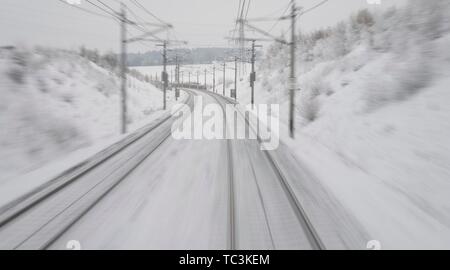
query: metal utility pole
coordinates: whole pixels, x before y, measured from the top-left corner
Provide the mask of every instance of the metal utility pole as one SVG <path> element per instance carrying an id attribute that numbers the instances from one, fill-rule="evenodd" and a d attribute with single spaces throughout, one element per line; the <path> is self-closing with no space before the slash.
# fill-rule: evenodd
<path id="1" fill-rule="evenodd" d="M 235 71 L 234 86 L 234 98 L 236 102 L 237 99 L 237 70 L 238 72 L 237 63 L 238 58 L 236 55 L 235 60 Z"/>
<path id="2" fill-rule="evenodd" d="M 252 110 L 254 107 L 254 89 L 255 73 L 254 69 L 255 61 L 255 42 L 253 39 L 252 44 L 252 52 L 251 63 L 251 67 L 252 69 L 250 78 L 251 92 L 251 98 Z"/>
<path id="3" fill-rule="evenodd" d="M 189 70 L 189 89 L 191 86 L 191 73 Z"/>
<path id="4" fill-rule="evenodd" d="M 178 55 L 176 55 L 175 58 L 175 83 L 176 86 L 175 87 L 176 91 L 178 88 L 178 82 L 179 84 L 178 75 Z"/>
<path id="5" fill-rule="evenodd" d="M 250 77 L 251 93 L 251 100 L 252 110 L 254 107 L 254 83 L 256 78 L 254 69 L 255 61 L 255 40 L 253 40 L 252 43 L 252 49 L 251 66 L 252 69 Z"/>
<path id="6" fill-rule="evenodd" d="M 254 86 L 256 79 L 255 67 L 256 53 L 255 48 L 258 47 L 263 47 L 259 45 L 255 45 L 255 40 L 252 40 L 252 47 L 251 66 L 250 82 L 251 90 L 251 98 L 252 110 L 254 107 Z"/>
<path id="7" fill-rule="evenodd" d="M 205 90 L 207 90 L 207 71 L 205 68 L 204 73 L 204 82 Z"/>
<path id="8" fill-rule="evenodd" d="M 159 44 L 156 46 L 160 46 L 163 47 L 163 71 L 161 75 L 161 79 L 163 87 L 163 110 L 166 110 L 167 91 L 168 83 L 167 63 L 167 41 L 163 41 L 163 44 Z"/>
<path id="9" fill-rule="evenodd" d="M 166 93 L 168 81 L 167 70 L 166 72 L 167 60 L 167 43 L 165 40 L 162 45 L 163 47 L 163 71 L 162 75 L 163 89 L 163 110 L 166 110 Z"/>
<path id="10" fill-rule="evenodd" d="M 216 92 L 215 89 L 215 66 L 213 66 L 213 92 L 215 93 Z"/>
<path id="11" fill-rule="evenodd" d="M 226 63 L 224 60 L 223 67 L 223 96 L 225 96 L 226 78 L 225 80 L 226 72 Z"/>
<path id="12" fill-rule="evenodd" d="M 176 101 L 178 97 L 179 77 L 179 72 L 180 68 L 179 67 L 178 56 L 177 54 L 175 58 L 176 64 L 176 68 L 175 73 L 176 71 L 175 78 L 176 82 L 175 95 Z"/>
<path id="13" fill-rule="evenodd" d="M 295 118 L 294 120 L 295 112 L 295 92 L 297 87 L 296 83 L 295 66 L 296 40 L 295 32 L 296 18 L 296 13 L 297 9 L 294 0 L 292 0 L 291 18 L 291 35 L 290 52 L 291 56 L 290 61 L 291 61 L 290 66 L 290 87 L 289 91 L 290 95 L 289 120 L 289 127 L 290 137 L 293 138 L 295 137 Z"/>
<path id="14" fill-rule="evenodd" d="M 197 89 L 199 89 L 199 72 L 197 69 Z"/>
<path id="15" fill-rule="evenodd" d="M 121 51 L 121 71 L 122 83 L 121 87 L 122 99 L 121 101 L 122 105 L 122 133 L 126 133 L 126 115 L 127 113 L 126 100 L 126 49 L 127 43 L 141 41 L 162 42 L 162 40 L 155 36 L 155 34 L 173 27 L 172 25 L 166 23 L 160 24 L 150 24 L 159 28 L 152 31 L 146 32 L 140 36 L 129 39 L 127 39 L 126 34 L 126 24 L 128 23 L 133 25 L 137 25 L 137 23 L 131 21 L 126 18 L 126 10 L 127 8 L 124 3 L 121 3 L 121 12 L 116 14 L 120 17 L 121 27 L 121 38 L 122 42 Z M 164 67 L 163 71 L 161 75 L 161 79 L 163 88 L 163 105 L 164 111 L 166 108 L 166 99 L 167 89 L 169 82 L 169 77 L 167 71 L 167 46 L 169 41 L 165 40 L 163 44 L 157 45 L 163 47 L 163 57 Z M 158 80 L 158 73 L 156 73 L 155 79 L 155 85 Z M 153 37 L 155 39 L 148 39 L 149 36 Z"/>
<path id="16" fill-rule="evenodd" d="M 121 2 L 121 77 L 122 81 L 121 82 L 121 133 L 123 134 L 127 132 L 126 122 L 127 114 L 127 107 L 126 78 L 126 47 L 127 43 L 126 34 L 126 22 L 127 24 L 126 15 L 126 9 L 125 5 Z"/>
<path id="17" fill-rule="evenodd" d="M 297 85 L 295 73 L 295 62 L 296 40 L 295 29 L 297 13 L 297 9 L 295 4 L 295 0 L 291 0 L 290 4 L 291 6 L 291 14 L 287 16 L 283 16 L 275 20 L 291 20 L 291 42 L 288 42 L 265 31 L 254 26 L 249 23 L 250 19 L 243 19 L 242 16 L 237 21 L 237 23 L 245 24 L 249 28 L 265 36 L 267 39 L 255 39 L 261 41 L 267 41 L 274 40 L 282 44 L 290 46 L 290 52 L 291 56 L 290 63 L 289 89 L 289 128 L 290 136 L 294 139 L 295 127 L 295 122 L 294 118 L 295 110 L 295 92 L 297 89 Z M 240 40 L 250 41 L 251 39 L 243 37 L 239 37 Z M 258 21 L 258 19 L 254 19 L 253 21 Z M 235 38 L 231 38 L 232 40 Z"/>

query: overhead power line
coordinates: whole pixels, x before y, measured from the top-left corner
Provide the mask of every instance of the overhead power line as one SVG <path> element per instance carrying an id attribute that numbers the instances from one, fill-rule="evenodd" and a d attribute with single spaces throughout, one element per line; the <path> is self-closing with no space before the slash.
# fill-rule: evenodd
<path id="1" fill-rule="evenodd" d="M 152 17 L 161 23 L 166 25 L 170 25 L 170 24 L 161 19 L 154 14 L 146 8 L 140 3 L 136 0 L 131 0 L 132 3 L 135 4 L 135 5 L 143 10 Z"/>
<path id="2" fill-rule="evenodd" d="M 243 0 L 243 4 L 242 5 L 240 17 L 242 18 L 244 15 L 246 3 L 246 0 Z"/>
<path id="3" fill-rule="evenodd" d="M 130 13 L 134 18 L 136 21 L 137 22 L 142 24 L 144 21 L 141 17 L 136 14 L 131 8 L 127 7 L 126 6 L 126 10 L 130 12 Z"/>
<path id="4" fill-rule="evenodd" d="M 242 0 L 239 0 L 239 2 L 238 11 L 236 17 L 236 21 L 238 19 L 240 14 L 241 14 Z"/>
<path id="5" fill-rule="evenodd" d="M 299 16 L 301 16 L 318 8 L 328 2 L 329 2 L 329 0 L 325 0 L 321 2 L 312 7 L 305 10 L 299 13 Z M 292 27 L 292 25 L 290 25 L 288 29 L 282 33 L 282 36 L 286 35 L 287 33 L 291 31 Z"/>
<path id="6" fill-rule="evenodd" d="M 329 2 L 329 0 L 325 0 L 321 2 L 316 5 L 301 12 L 300 13 L 299 15 L 301 16 L 314 10 L 328 2 Z"/>
<path id="7" fill-rule="evenodd" d="M 272 26 L 268 31 L 268 33 L 271 33 L 279 23 L 282 20 L 278 19 Z M 290 1 L 284 11 L 280 17 L 281 17 L 285 16 L 287 12 L 291 6 L 291 2 Z"/>
<path id="8" fill-rule="evenodd" d="M 101 1 L 102 0 L 97 0 L 97 2 L 98 2 L 111 11 L 115 14 L 116 14 L 116 11 L 108 5 Z"/>
<path id="9" fill-rule="evenodd" d="M 242 0 L 239 0 L 239 2 L 237 14 L 236 16 L 234 29 L 232 31 L 232 37 L 235 38 L 238 26 L 238 22 L 240 18 L 241 11 L 242 5 Z"/>
<path id="10" fill-rule="evenodd" d="M 60 2 L 64 4 L 79 10 L 87 13 L 93 15 L 104 18 L 111 19 L 118 19 L 115 17 L 113 17 L 106 15 L 95 12 L 88 9 L 86 9 L 77 5 L 73 5 L 63 0 L 57 0 Z"/>
<path id="11" fill-rule="evenodd" d="M 86 0 L 86 2 L 92 5 L 106 13 L 111 16 L 115 18 L 116 18 L 120 19 L 114 11 L 113 12 L 115 13 L 112 13 L 104 8 L 96 4 L 89 0 Z"/>
<path id="12" fill-rule="evenodd" d="M 248 1 L 247 9 L 246 13 L 245 18 L 246 19 L 248 15 L 251 2 L 251 0 Z"/>

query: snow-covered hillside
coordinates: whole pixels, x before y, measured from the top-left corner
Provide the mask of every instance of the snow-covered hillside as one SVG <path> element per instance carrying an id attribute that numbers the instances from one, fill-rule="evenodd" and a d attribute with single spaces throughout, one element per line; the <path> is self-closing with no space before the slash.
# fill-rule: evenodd
<path id="1" fill-rule="evenodd" d="M 93 145 L 119 133 L 119 92 L 120 80 L 114 73 L 98 66 L 75 53 L 48 49 L 33 49 L 17 48 L 12 50 L 6 49 L 0 51 L 0 183 L 42 166 L 49 162 L 65 156 L 75 150 Z M 133 78 L 128 77 L 128 123 L 135 126 L 162 107 L 162 92 L 151 85 Z"/>
<path id="2" fill-rule="evenodd" d="M 406 6 L 381 12 L 362 11 L 337 26 L 307 34 L 302 34 L 299 40 L 297 64 L 300 90 L 296 94 L 297 137 L 295 141 L 287 140 L 298 156 L 356 216 L 374 239 L 380 240 L 384 248 L 437 248 L 450 247 L 450 32 L 450 2 L 446 0 L 412 0 Z M 282 122 L 287 123 L 288 95 L 287 89 L 289 72 L 288 49 L 276 43 L 267 50 L 265 58 L 259 66 L 256 90 L 256 103 L 279 103 Z M 241 85 L 241 102 L 248 103 L 251 98 L 247 81 Z M 286 133 L 287 127 L 282 128 L 282 132 Z"/>

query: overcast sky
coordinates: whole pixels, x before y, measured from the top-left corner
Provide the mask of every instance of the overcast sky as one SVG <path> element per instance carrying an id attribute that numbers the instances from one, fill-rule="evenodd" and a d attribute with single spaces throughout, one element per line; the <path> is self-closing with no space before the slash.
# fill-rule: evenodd
<path id="1" fill-rule="evenodd" d="M 13 44 L 42 45 L 63 48 L 75 49 L 82 45 L 92 48 L 97 48 L 103 51 L 119 51 L 119 24 L 113 20 L 86 13 L 56 0 L 0 0 L 0 46 Z M 170 37 L 188 41 L 190 47 L 228 46 L 228 42 L 223 38 L 229 35 L 229 31 L 233 29 L 240 0 L 137 0 L 150 11 L 162 19 L 173 24 L 175 28 Z M 308 31 L 332 25 L 346 18 L 351 14 L 362 8 L 382 9 L 395 4 L 400 4 L 407 0 L 381 0 L 381 5 L 369 5 L 370 0 L 328 0 L 330 1 L 314 11 L 304 15 L 297 26 L 303 30 Z M 281 16 L 288 4 L 289 0 L 250 0 L 249 18 L 270 16 L 275 17 Z M 138 17 L 152 23 L 157 22 L 148 14 L 139 8 L 130 0 L 124 0 L 125 4 L 136 13 Z M 136 43 L 130 45 L 129 51 L 133 52 L 157 49 L 153 44 L 144 45 Z M 315 5 L 322 0 L 297 0 L 297 5 L 302 6 L 306 9 Z M 104 12 L 83 0 L 80 0 L 80 7 L 100 13 Z M 288 28 L 287 22 L 280 22 L 271 33 L 277 34 Z M 118 10 L 119 6 L 119 0 L 100 0 L 104 3 Z M 273 22 L 255 24 L 260 27 L 267 30 L 271 28 Z M 90 1 L 104 7 L 96 0 Z M 129 29 L 132 33 L 139 34 L 136 30 Z M 166 33 L 160 36 L 165 37 Z"/>

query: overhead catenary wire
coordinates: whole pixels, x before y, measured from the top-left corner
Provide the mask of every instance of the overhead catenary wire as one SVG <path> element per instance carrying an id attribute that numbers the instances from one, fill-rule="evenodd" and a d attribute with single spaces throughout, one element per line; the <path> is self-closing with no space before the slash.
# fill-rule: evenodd
<path id="1" fill-rule="evenodd" d="M 275 9 L 277 10 L 271 11 L 272 12 L 266 14 L 263 16 L 261 17 L 271 17 L 275 16 L 280 13 L 284 11 L 283 10 L 286 8 L 283 6 L 282 7 Z M 290 5 L 290 2 L 289 3 Z"/>
<path id="2" fill-rule="evenodd" d="M 111 10 L 115 15 L 116 13 L 116 12 L 113 8 L 106 4 L 101 0 L 97 0 L 97 2 L 98 2 L 108 9 Z"/>
<path id="3" fill-rule="evenodd" d="M 240 21 L 243 19 L 244 13 L 246 2 L 246 0 L 243 0 L 242 6 L 239 18 L 239 22 Z M 239 35 L 241 40 L 243 37 L 243 31 L 242 24 L 238 25 L 240 26 L 240 30 L 239 28 L 240 33 Z"/>
<path id="4" fill-rule="evenodd" d="M 170 24 L 161 19 L 146 8 L 140 3 L 136 0 L 130 0 L 131 2 L 139 8 L 140 8 L 145 12 L 155 19 L 161 23 L 166 25 L 170 25 Z"/>
<path id="5" fill-rule="evenodd" d="M 154 49 L 154 47 L 148 44 L 149 43 L 141 40 L 137 40 L 139 41 L 135 41 L 144 47 L 148 48 L 149 49 Z M 137 36 L 137 34 L 134 34 L 136 33 L 130 31 L 130 29 L 126 29 L 127 36 Z"/>
<path id="6" fill-rule="evenodd" d="M 110 6 L 106 4 L 102 1 L 101 0 L 97 0 L 100 4 L 104 6 L 105 8 L 101 7 L 101 6 L 94 3 L 90 0 L 86 0 L 86 2 L 99 9 L 105 13 L 106 14 L 102 14 L 91 11 L 78 6 L 72 5 L 68 3 L 63 0 L 59 0 L 59 1 L 76 8 L 83 10 L 83 11 L 91 13 L 93 15 L 101 16 L 102 17 L 112 19 L 118 21 L 122 20 L 119 16 L 118 12 L 117 12 Z M 134 22 L 130 20 L 126 21 L 133 27 L 142 32 L 148 32 L 149 30 L 141 23 L 143 22 Z M 136 14 L 129 8 L 126 9 L 133 13 L 131 14 Z"/>
<path id="7" fill-rule="evenodd" d="M 236 17 L 236 21 L 239 17 L 240 12 L 241 14 L 242 0 L 239 0 L 239 2 L 238 11 Z"/>
<path id="8" fill-rule="evenodd" d="M 323 1 L 310 8 L 306 9 L 298 14 L 300 15 L 298 16 L 301 16 L 314 10 L 318 8 L 328 2 L 330 1 L 328 0 L 323 0 Z"/>
<path id="9" fill-rule="evenodd" d="M 88 9 L 75 5 L 70 4 L 67 2 L 63 0 L 56 0 L 66 5 L 74 8 L 89 14 L 104 18 L 116 20 L 117 18 L 116 16 L 112 17 L 108 15 L 98 13 L 94 11 L 92 11 Z"/>
<path id="10" fill-rule="evenodd" d="M 114 13 L 116 12 L 112 13 L 104 8 L 96 4 L 89 0 L 86 0 L 86 2 L 99 9 L 111 16 L 116 18 L 120 19 L 116 13 Z"/>
<path id="11" fill-rule="evenodd" d="M 241 12 L 242 2 L 242 0 L 239 0 L 238 12 L 237 13 L 235 21 L 235 30 L 238 24 L 238 20 L 240 16 Z"/>
<path id="12" fill-rule="evenodd" d="M 240 18 L 243 18 L 244 14 L 245 7 L 246 1 L 247 0 L 243 0 L 242 8 L 241 9 Z"/>
<path id="13" fill-rule="evenodd" d="M 271 27 L 268 31 L 268 33 L 271 33 L 279 23 L 281 20 L 282 19 L 278 19 Z M 281 17 L 285 16 L 291 6 L 291 2 L 290 1 L 284 11 L 280 17 Z"/>
<path id="14" fill-rule="evenodd" d="M 160 23 L 166 26 L 172 27 L 172 25 L 163 20 L 154 14 L 146 8 L 140 3 L 136 0 L 130 0 L 135 6 L 141 10 L 143 10 L 146 14 L 150 15 L 153 19 L 155 19 Z M 127 9 L 136 20 L 141 28 L 141 29 L 145 29 L 148 32 L 152 32 L 146 26 L 150 24 L 144 20 L 139 16 L 132 10 L 132 9 L 128 8 Z M 169 39 L 169 29 L 167 29 L 167 37 L 165 38 Z M 156 38 L 158 37 L 152 36 Z"/>
<path id="15" fill-rule="evenodd" d="M 144 24 L 144 20 L 139 16 L 130 8 L 127 6 L 125 7 L 128 12 L 129 10 L 129 12 L 133 18 L 134 18 L 137 23 Z"/>
<path id="16" fill-rule="evenodd" d="M 125 5 L 124 4 L 125 9 L 130 12 L 130 14 L 137 20 L 133 21 L 126 19 L 129 24 L 142 32 L 144 32 L 151 31 L 147 28 L 146 28 L 144 23 L 143 22 L 137 14 L 130 8 Z M 97 0 L 97 1 L 111 11 L 115 16 L 119 16 L 120 15 L 119 13 L 115 11 L 115 9 L 110 6 L 106 4 L 101 0 Z M 112 15 L 111 13 L 110 13 L 106 10 L 93 3 L 89 0 L 87 0 L 87 2 L 95 6 Z M 119 2 L 120 4 L 120 1 L 116 1 Z"/>
<path id="17" fill-rule="evenodd" d="M 245 43 L 244 38 L 245 40 L 245 30 L 244 26 L 242 22 L 246 19 L 249 11 L 250 5 L 250 1 L 252 0 L 248 0 L 247 10 L 246 13 L 245 10 L 246 10 L 246 6 L 247 0 L 243 0 L 241 11 L 239 19 L 239 35 L 238 44 L 240 48 L 240 57 L 241 63 L 239 71 L 240 75 L 242 75 L 242 71 L 246 72 L 245 71 L 246 67 L 242 65 L 244 61 L 242 61 L 245 57 L 244 49 Z M 244 16 L 244 12 L 245 12 L 245 14 Z"/>
<path id="18" fill-rule="evenodd" d="M 246 13 L 245 18 L 246 19 L 248 15 L 251 3 L 251 0 L 248 1 L 247 9 Z"/>
<path id="19" fill-rule="evenodd" d="M 231 31 L 233 32 L 232 35 L 233 39 L 235 38 L 238 27 L 240 16 L 241 12 L 242 14 L 241 10 L 243 7 L 243 3 L 242 1 L 244 0 L 239 0 L 239 2 L 238 11 L 236 16 L 234 29 Z"/>
<path id="20" fill-rule="evenodd" d="M 283 37 L 284 36 L 292 30 L 292 25 L 289 25 L 288 29 L 283 32 L 282 32 L 281 36 Z"/>
<path id="21" fill-rule="evenodd" d="M 325 0 L 321 2 L 299 13 L 299 16 L 301 16 L 307 13 L 311 12 L 328 2 L 329 2 L 329 0 Z M 288 29 L 284 31 L 281 35 L 284 36 L 289 32 L 291 31 L 292 27 L 292 25 L 290 25 Z"/>

